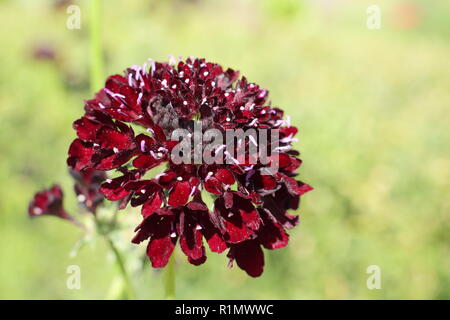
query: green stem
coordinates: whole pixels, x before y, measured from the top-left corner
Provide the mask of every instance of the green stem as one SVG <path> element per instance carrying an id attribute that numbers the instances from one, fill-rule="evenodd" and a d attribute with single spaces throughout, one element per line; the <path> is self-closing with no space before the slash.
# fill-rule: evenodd
<path id="1" fill-rule="evenodd" d="M 126 269 L 124 261 L 120 252 L 117 248 L 112 240 L 108 235 L 104 234 L 104 237 L 115 257 L 115 259 L 124 282 L 126 286 L 127 290 L 128 299 L 132 300 L 136 299 L 136 296 L 133 287 L 132 283 Z"/>
<path id="2" fill-rule="evenodd" d="M 165 298 L 167 300 L 174 300 L 175 298 L 175 253 L 172 253 L 172 255 L 166 267 L 165 268 L 164 272 Z"/>
<path id="3" fill-rule="evenodd" d="M 103 57 L 101 35 L 101 26 L 102 0 L 90 0 L 90 83 L 91 91 L 95 92 L 101 88 L 103 84 Z"/>
<path id="4" fill-rule="evenodd" d="M 137 299 L 134 291 L 133 285 L 126 269 L 125 263 L 121 253 L 115 245 L 109 234 L 109 230 L 105 231 L 100 220 L 98 218 L 94 213 L 94 220 L 96 224 L 97 231 L 105 240 L 111 251 L 114 255 L 116 263 L 123 281 L 126 287 L 127 292 L 127 296 L 129 300 Z"/>

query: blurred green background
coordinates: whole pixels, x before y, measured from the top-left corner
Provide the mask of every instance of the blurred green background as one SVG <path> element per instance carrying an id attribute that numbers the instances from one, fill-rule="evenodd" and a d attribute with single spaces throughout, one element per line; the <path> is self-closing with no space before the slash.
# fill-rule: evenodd
<path id="1" fill-rule="evenodd" d="M 272 103 L 286 110 L 300 130 L 298 146 L 304 161 L 300 176 L 316 189 L 302 198 L 301 224 L 291 231 L 290 245 L 284 249 L 266 253 L 266 268 L 262 277 L 253 280 L 237 267 L 228 270 L 226 256 L 209 253 L 207 263 L 200 267 L 193 266 L 177 251 L 177 298 L 195 299 L 412 299 L 450 298 L 450 58 L 450 1 L 395 1 L 205 0 L 106 0 L 103 14 L 103 36 L 107 74 L 120 73 L 128 66 L 145 62 L 148 57 L 166 61 L 168 55 L 201 57 L 237 69 L 253 81 L 270 90 Z M 28 202 L 35 191 L 59 181 L 65 189 L 67 207 L 78 216 L 65 163 L 68 146 L 75 135 L 70 123 L 83 113 L 83 100 L 90 97 L 88 59 L 89 1 L 3 0 L 0 5 L 0 189 L 0 299 L 102 299 L 110 297 L 117 272 L 104 242 L 98 238 L 72 258 L 70 252 L 83 233 L 64 221 L 50 218 L 31 220 L 27 217 Z M 163 298 L 162 273 L 134 263 L 127 266 L 133 273 L 133 282 L 141 299 Z M 71 2 L 81 7 L 81 30 L 71 30 L 66 27 L 66 7 Z M 82 279 L 81 290 L 67 290 L 68 265 L 80 265 Z M 381 30 L 369 30 L 366 25 L 368 6 L 373 4 L 381 7 Z M 367 290 L 368 265 L 381 267 L 382 290 Z M 144 253 L 145 246 L 128 245 L 134 222 L 129 224 L 121 250 L 137 255 Z M 129 219 L 139 214 L 120 212 L 121 216 Z"/>

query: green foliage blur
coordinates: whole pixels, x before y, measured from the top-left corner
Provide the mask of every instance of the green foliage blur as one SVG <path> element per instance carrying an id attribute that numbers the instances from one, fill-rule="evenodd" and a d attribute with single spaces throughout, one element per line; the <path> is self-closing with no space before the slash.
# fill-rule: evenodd
<path id="1" fill-rule="evenodd" d="M 300 130 L 297 146 L 302 152 L 303 164 L 300 177 L 316 189 L 302 198 L 300 226 L 290 231 L 290 244 L 287 248 L 266 253 L 266 267 L 262 278 L 252 279 L 236 266 L 229 270 L 226 256 L 209 253 L 207 262 L 199 267 L 190 266 L 181 252 L 177 252 L 177 299 L 450 299 L 450 58 L 450 2 L 418 0 L 343 1 L 257 0 L 105 0 L 102 25 L 106 74 L 120 73 L 128 66 L 144 63 L 149 58 L 167 60 L 168 55 L 201 57 L 239 70 L 251 80 L 270 90 L 272 103 L 286 110 Z M 71 123 L 83 113 L 83 100 L 89 98 L 89 1 L 3 0 L 0 4 L 0 212 L 0 299 L 106 299 L 114 297 L 117 270 L 104 242 L 96 237 L 74 257 L 69 254 L 83 233 L 65 221 L 46 217 L 30 220 L 27 215 L 27 207 L 33 193 L 58 181 L 64 186 L 66 207 L 73 215 L 80 216 L 65 163 L 68 146 L 75 135 Z M 160 270 L 154 270 L 146 263 L 126 266 L 133 271 L 133 282 L 141 299 L 163 298 L 163 283 Z M 71 2 L 81 7 L 81 30 L 71 30 L 66 27 L 66 6 Z M 366 8 L 376 2 L 381 8 L 381 30 L 368 30 Z M 366 268 L 376 264 L 381 268 L 382 286 L 381 290 L 368 290 Z M 81 266 L 81 290 L 68 290 L 66 268 L 71 265 Z M 128 244 L 134 225 L 130 222 L 121 250 L 143 255 L 146 247 Z M 138 212 L 119 212 L 119 219 L 139 216 Z"/>

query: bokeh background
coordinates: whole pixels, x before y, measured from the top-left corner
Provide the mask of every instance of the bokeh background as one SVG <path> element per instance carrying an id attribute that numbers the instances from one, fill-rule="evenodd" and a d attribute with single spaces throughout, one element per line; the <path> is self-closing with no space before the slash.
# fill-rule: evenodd
<path id="1" fill-rule="evenodd" d="M 166 61 L 168 55 L 202 57 L 239 70 L 251 80 L 270 90 L 272 103 L 285 109 L 300 130 L 298 146 L 304 161 L 301 178 L 316 189 L 302 198 L 301 224 L 291 232 L 290 245 L 284 249 L 266 253 L 266 268 L 262 277 L 253 280 L 238 268 L 228 269 L 226 255 L 209 254 L 207 263 L 200 267 L 192 266 L 177 252 L 177 297 L 188 299 L 412 299 L 450 298 L 450 58 L 450 2 L 446 0 L 360 0 L 356 1 L 256 0 L 106 0 L 103 13 L 103 42 L 107 74 L 119 73 L 130 65 L 144 63 L 149 57 Z M 70 123 L 82 114 L 83 100 L 89 98 L 89 0 L 67 1 L 35 0 L 1 0 L 0 5 L 0 249 L 0 299 L 102 299 L 114 297 L 117 270 L 104 242 L 94 237 L 77 255 L 70 254 L 83 233 L 63 220 L 48 218 L 29 220 L 26 207 L 33 193 L 58 181 L 64 186 L 66 205 L 74 215 L 79 215 L 65 163 L 68 145 L 75 136 Z M 133 282 L 141 299 L 163 298 L 162 273 L 129 260 L 128 268 L 133 272 Z M 66 8 L 71 2 L 81 7 L 81 30 L 68 30 Z M 368 265 L 379 265 L 382 273 L 382 290 L 367 290 Z M 366 25 L 368 6 L 374 4 L 381 7 L 381 30 L 369 30 Z M 82 283 L 81 290 L 67 290 L 68 265 L 80 265 Z M 143 254 L 146 247 L 127 244 L 133 227 L 131 223 L 120 249 L 134 257 Z M 133 213 L 120 212 L 127 220 Z"/>

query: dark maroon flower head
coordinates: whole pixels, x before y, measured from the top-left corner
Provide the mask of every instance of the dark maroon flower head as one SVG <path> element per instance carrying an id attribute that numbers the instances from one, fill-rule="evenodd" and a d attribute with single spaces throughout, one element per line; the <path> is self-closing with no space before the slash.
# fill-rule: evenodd
<path id="1" fill-rule="evenodd" d="M 35 194 L 33 200 L 30 202 L 28 212 L 30 217 L 45 216 L 43 215 L 55 216 L 72 222 L 76 224 L 80 224 L 75 219 L 66 212 L 63 206 L 63 191 L 59 185 L 53 185 L 51 188 L 43 190 Z"/>
<path id="2" fill-rule="evenodd" d="M 229 248 L 228 257 L 254 278 L 262 274 L 264 265 L 263 247 L 271 250 L 285 247 L 288 242 L 287 230 L 298 224 L 298 217 L 290 215 L 287 210 L 298 210 L 300 196 L 313 188 L 295 179 L 301 161 L 292 146 L 297 129 L 289 124 L 289 120 L 283 120 L 283 111 L 270 105 L 267 91 L 239 76 L 239 72 L 199 59 L 190 58 L 177 64 L 152 62 L 150 68 L 135 66 L 126 70 L 124 75 L 114 75 L 108 78 L 104 87 L 92 99 L 85 102 L 85 115 L 73 123 L 78 136 L 69 147 L 68 165 L 75 171 L 90 170 L 116 171 L 120 174 L 102 184 L 100 191 L 108 200 L 117 201 L 122 209 L 129 205 L 141 208 L 143 221 L 137 228 L 133 243 L 148 241 L 147 252 L 153 267 L 164 267 L 178 242 L 191 264 L 198 265 L 206 261 L 204 241 L 213 252 L 220 253 Z M 227 152 L 222 153 L 227 162 L 210 164 L 204 162 L 176 163 L 171 156 L 179 142 L 171 140 L 172 131 L 182 128 L 194 136 L 196 123 L 201 123 L 203 132 L 209 129 L 216 129 L 225 135 L 226 129 L 259 130 L 263 129 L 280 132 L 268 162 L 252 161 L 255 156 L 247 151 L 242 157 Z M 162 173 L 150 179 L 145 176 L 148 171 L 162 164 L 166 165 Z M 259 138 L 236 142 L 250 151 L 249 144 L 261 145 L 263 141 Z M 214 207 L 211 211 L 201 198 L 208 193 L 214 198 Z M 267 171 L 275 162 L 278 170 L 267 175 Z"/>
<path id="3" fill-rule="evenodd" d="M 106 179 L 106 173 L 103 171 L 88 168 L 80 171 L 78 171 L 71 169 L 70 172 L 75 181 L 74 188 L 75 193 L 77 196 L 78 201 L 86 210 L 90 212 L 95 213 L 97 208 L 102 202 L 104 198 L 103 194 L 99 190 L 101 185 Z"/>

